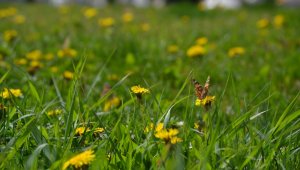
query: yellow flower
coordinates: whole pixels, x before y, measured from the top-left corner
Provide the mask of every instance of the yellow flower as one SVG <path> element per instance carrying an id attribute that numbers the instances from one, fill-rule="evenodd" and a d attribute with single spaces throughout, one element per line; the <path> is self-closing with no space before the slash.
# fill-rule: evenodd
<path id="1" fill-rule="evenodd" d="M 46 113 L 48 116 L 52 116 L 59 115 L 64 111 L 60 109 L 54 109 L 56 110 L 51 110 Z"/>
<path id="2" fill-rule="evenodd" d="M 149 90 L 140 86 L 140 85 L 136 86 L 132 86 L 131 88 L 131 91 L 136 94 L 140 94 L 149 93 Z"/>
<path id="3" fill-rule="evenodd" d="M 14 23 L 17 24 L 23 24 L 26 20 L 25 16 L 21 15 L 16 15 L 13 20 Z"/>
<path id="4" fill-rule="evenodd" d="M 11 98 L 11 94 L 15 97 L 19 97 L 23 96 L 23 95 L 20 89 L 11 89 L 3 88 L 5 89 L 1 92 L 0 96 L 5 99 L 10 98 Z"/>
<path id="5" fill-rule="evenodd" d="M 208 40 L 206 37 L 201 37 L 196 40 L 196 44 L 202 46 L 207 44 Z"/>
<path id="6" fill-rule="evenodd" d="M 207 52 L 206 51 L 204 47 L 197 45 L 195 45 L 193 46 L 188 49 L 186 55 L 187 53 L 187 56 L 191 58 L 203 55 Z"/>
<path id="7" fill-rule="evenodd" d="M 114 107 L 118 107 L 119 106 L 121 101 L 120 100 L 118 97 L 113 97 L 111 98 L 105 102 L 104 106 L 103 111 L 105 111 L 105 112 L 110 110 L 110 109 Z"/>
<path id="8" fill-rule="evenodd" d="M 17 65 L 26 65 L 27 64 L 27 60 L 24 58 L 19 58 L 21 59 L 16 59 L 14 63 Z"/>
<path id="9" fill-rule="evenodd" d="M 86 165 L 90 164 L 95 158 L 95 156 L 93 152 L 94 151 L 90 149 L 88 150 L 87 150 L 73 157 L 64 163 L 64 164 L 62 169 L 64 170 L 70 166 L 70 165 L 75 167 L 75 169 L 78 169 L 83 166 Z"/>
<path id="10" fill-rule="evenodd" d="M 276 15 L 273 20 L 273 23 L 276 28 L 281 28 L 284 22 L 284 16 L 282 15 Z"/>
<path id="11" fill-rule="evenodd" d="M 198 123 L 194 123 L 194 129 L 198 129 L 199 128 L 199 124 Z"/>
<path id="12" fill-rule="evenodd" d="M 167 51 L 170 53 L 177 53 L 179 49 L 177 45 L 170 45 L 169 47 L 168 45 Z"/>
<path id="13" fill-rule="evenodd" d="M 149 132 L 154 128 L 154 124 L 152 123 L 150 123 L 150 125 L 146 127 L 145 126 L 144 133 L 148 133 Z"/>
<path id="14" fill-rule="evenodd" d="M 100 133 L 104 132 L 104 128 L 101 128 L 97 127 L 94 131 L 93 133 L 95 134 L 96 133 Z"/>
<path id="15" fill-rule="evenodd" d="M 57 73 L 58 71 L 58 67 L 54 66 L 52 66 L 51 68 L 50 66 L 50 71 L 53 73 Z"/>
<path id="16" fill-rule="evenodd" d="M 133 19 L 134 18 L 132 13 L 131 12 L 127 12 L 123 14 L 122 17 L 123 22 L 126 22 L 127 23 L 132 21 Z"/>
<path id="17" fill-rule="evenodd" d="M 74 73 L 69 71 L 64 71 L 63 76 L 66 80 L 69 80 L 73 79 L 74 75 Z"/>
<path id="18" fill-rule="evenodd" d="M 43 66 L 42 63 L 41 63 L 38 61 L 34 60 L 30 62 L 30 67 L 37 69 L 37 68 L 41 68 Z"/>
<path id="19" fill-rule="evenodd" d="M 261 18 L 263 19 L 258 20 L 256 24 L 258 26 L 256 27 L 262 29 L 267 27 L 269 24 L 269 20 L 265 18 Z"/>
<path id="20" fill-rule="evenodd" d="M 75 134 L 81 136 L 86 132 L 89 132 L 91 130 L 89 128 L 83 127 L 78 127 L 77 129 L 76 127 Z"/>
<path id="21" fill-rule="evenodd" d="M 179 133 L 178 129 L 174 129 L 172 128 L 170 129 L 161 129 L 160 131 L 156 131 L 155 135 L 154 135 L 155 137 L 163 140 L 167 143 L 175 144 L 179 142 L 182 142 L 182 139 L 178 137 L 177 136 L 178 132 Z"/>
<path id="22" fill-rule="evenodd" d="M 35 50 L 33 51 L 32 51 L 26 54 L 26 58 L 30 60 L 37 60 L 41 59 L 42 53 L 40 50 Z"/>
<path id="23" fill-rule="evenodd" d="M 196 99 L 195 105 L 198 106 L 207 106 L 211 105 L 211 103 L 215 100 L 215 96 L 206 96 L 205 98 L 200 100 L 201 99 Z"/>
<path id="24" fill-rule="evenodd" d="M 3 18 L 15 15 L 17 13 L 17 9 L 13 7 L 8 7 L 10 8 L 0 9 L 0 19 Z"/>
<path id="25" fill-rule="evenodd" d="M 229 49 L 228 54 L 229 57 L 233 57 L 237 56 L 242 55 L 245 53 L 245 49 L 242 47 L 241 47 L 237 46 L 239 47 L 234 47 Z"/>
<path id="26" fill-rule="evenodd" d="M 106 18 L 100 19 L 98 20 L 98 24 L 102 27 L 110 27 L 114 25 L 115 21 L 112 17 L 108 17 Z"/>
<path id="27" fill-rule="evenodd" d="M 142 31 L 146 32 L 150 30 L 150 25 L 148 23 L 145 23 L 141 24 L 141 27 Z"/>
<path id="28" fill-rule="evenodd" d="M 94 17 L 94 15 L 95 17 L 97 13 L 97 9 L 93 8 L 88 8 L 84 10 L 84 16 L 89 19 Z"/>
<path id="29" fill-rule="evenodd" d="M 16 38 L 18 34 L 16 30 L 7 30 L 3 33 L 3 37 L 6 42 L 9 42 Z"/>
<path id="30" fill-rule="evenodd" d="M 156 133 L 157 132 L 161 131 L 164 127 L 164 124 L 162 123 L 158 123 L 155 129 Z"/>
<path id="31" fill-rule="evenodd" d="M 77 56 L 77 51 L 75 49 L 69 48 L 65 48 L 60 50 L 57 52 L 58 57 L 62 57 L 61 58 L 66 56 L 69 57 L 73 58 Z"/>

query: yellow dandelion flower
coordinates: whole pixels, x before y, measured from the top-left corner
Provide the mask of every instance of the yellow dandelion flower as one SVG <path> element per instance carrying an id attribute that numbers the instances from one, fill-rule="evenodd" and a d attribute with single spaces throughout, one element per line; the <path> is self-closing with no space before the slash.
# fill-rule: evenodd
<path id="1" fill-rule="evenodd" d="M 0 9 L 0 18 L 4 18 L 15 15 L 17 13 L 17 9 L 14 7 L 8 7 L 10 8 Z"/>
<path id="2" fill-rule="evenodd" d="M 176 45 L 169 45 L 167 49 L 168 52 L 171 53 L 177 53 L 179 51 L 179 47 Z"/>
<path id="3" fill-rule="evenodd" d="M 86 165 L 90 164 L 95 158 L 95 156 L 93 152 L 94 151 L 90 149 L 88 150 L 87 150 L 71 158 L 67 161 L 64 164 L 62 169 L 64 170 L 70 166 L 74 166 L 77 170 L 78 169 L 83 166 Z"/>
<path id="4" fill-rule="evenodd" d="M 21 15 L 16 15 L 13 20 L 14 23 L 17 24 L 23 24 L 26 20 L 25 16 Z"/>
<path id="5" fill-rule="evenodd" d="M 23 95 L 20 89 L 11 89 L 3 88 L 5 89 L 1 92 L 0 96 L 4 99 L 7 99 L 12 97 L 11 94 L 15 97 L 22 97 Z"/>
<path id="6" fill-rule="evenodd" d="M 136 94 L 142 94 L 149 93 L 149 90 L 140 86 L 140 85 L 136 86 L 133 86 L 131 87 L 131 91 Z"/>
<path id="7" fill-rule="evenodd" d="M 276 28 L 281 28 L 284 23 L 284 16 L 282 15 L 276 15 L 273 20 L 273 23 Z"/>
<path id="8" fill-rule="evenodd" d="M 171 144 L 175 144 L 183 141 L 182 139 L 176 136 L 174 138 L 173 136 L 170 140 Z"/>
<path id="9" fill-rule="evenodd" d="M 39 50 L 34 50 L 26 54 L 26 58 L 30 60 L 40 60 L 42 55 L 42 52 Z"/>
<path id="10" fill-rule="evenodd" d="M 262 28 L 267 28 L 269 24 L 269 20 L 265 18 L 261 18 L 263 19 L 258 20 L 256 24 L 257 28 L 264 29 Z"/>
<path id="11" fill-rule="evenodd" d="M 51 110 L 46 113 L 48 116 L 54 116 L 59 115 L 64 111 L 60 109 L 54 109 L 56 110 Z"/>
<path id="12" fill-rule="evenodd" d="M 6 30 L 3 34 L 3 39 L 7 42 L 9 42 L 16 38 L 18 34 L 16 30 Z"/>
<path id="13" fill-rule="evenodd" d="M 123 14 L 122 17 L 123 22 L 127 23 L 132 21 L 134 17 L 132 13 L 131 12 L 127 12 Z"/>
<path id="14" fill-rule="evenodd" d="M 110 17 L 106 17 L 108 18 L 103 18 L 98 20 L 98 24 L 102 27 L 110 27 L 114 25 L 115 23 L 115 22 L 114 18 Z"/>
<path id="15" fill-rule="evenodd" d="M 86 132 L 89 132 L 91 130 L 89 128 L 83 127 L 78 127 L 77 129 L 76 127 L 75 134 L 81 136 Z"/>
<path id="16" fill-rule="evenodd" d="M 104 132 L 104 128 L 97 127 L 94 131 L 93 133 L 96 134 L 96 133 L 100 133 Z"/>
<path id="17" fill-rule="evenodd" d="M 191 58 L 204 55 L 206 53 L 206 49 L 204 47 L 197 45 L 193 45 L 195 46 L 190 47 L 187 51 L 186 55 Z"/>
<path id="18" fill-rule="evenodd" d="M 215 96 L 206 96 L 204 99 L 200 100 L 201 99 L 196 99 L 195 104 L 197 106 L 209 106 L 214 100 L 215 102 Z"/>
<path id="19" fill-rule="evenodd" d="M 118 97 L 113 97 L 111 98 L 105 102 L 104 106 L 103 111 L 105 111 L 105 112 L 110 110 L 110 109 L 114 107 L 118 107 L 120 105 L 121 101 Z"/>
<path id="20" fill-rule="evenodd" d="M 245 49 L 242 47 L 232 47 L 234 48 L 230 48 L 228 52 L 228 56 L 230 57 L 234 57 L 242 55 L 245 53 Z"/>
<path id="21" fill-rule="evenodd" d="M 30 62 L 30 67 L 35 68 L 41 68 L 43 66 L 41 62 L 34 60 Z"/>
<path id="22" fill-rule="evenodd" d="M 64 57 L 69 57 L 73 58 L 77 56 L 77 51 L 75 49 L 69 48 L 66 48 L 62 49 L 57 52 L 57 56 L 61 58 Z"/>
<path id="23" fill-rule="evenodd" d="M 84 16 L 89 19 L 94 17 L 94 15 L 95 17 L 97 13 L 97 9 L 93 8 L 88 8 L 84 10 Z"/>
<path id="24" fill-rule="evenodd" d="M 208 40 L 206 37 L 201 37 L 196 40 L 196 44 L 202 46 L 207 44 Z"/>
<path id="25" fill-rule="evenodd" d="M 161 131 L 164 127 L 164 124 L 162 123 L 158 123 L 155 129 L 156 133 L 157 132 Z"/>
<path id="26" fill-rule="evenodd" d="M 182 139 L 178 137 L 177 136 L 179 132 L 178 129 L 174 129 L 173 128 L 169 129 L 161 129 L 160 131 L 156 131 L 156 133 L 154 135 L 155 137 L 163 140 L 167 143 L 175 144 L 179 142 L 182 142 Z"/>
<path id="27" fill-rule="evenodd" d="M 142 31 L 146 32 L 150 30 L 150 25 L 148 23 L 145 23 L 141 24 L 141 27 Z"/>
<path id="28" fill-rule="evenodd" d="M 64 71 L 63 76 L 66 80 L 72 80 L 74 77 L 74 73 L 70 71 Z"/>

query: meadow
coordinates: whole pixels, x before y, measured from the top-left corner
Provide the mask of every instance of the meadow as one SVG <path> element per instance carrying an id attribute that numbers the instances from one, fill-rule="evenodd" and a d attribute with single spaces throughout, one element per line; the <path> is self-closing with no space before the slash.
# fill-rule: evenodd
<path id="1" fill-rule="evenodd" d="M 84 6 L 67 6 L 55 7 L 43 4 L 0 4 L 0 169 L 300 169 L 300 107 L 299 103 L 300 75 L 300 17 L 299 9 L 279 7 L 246 7 L 236 10 L 224 10 L 220 9 L 205 11 L 200 6 L 188 4 L 171 5 L 161 9 L 125 7 L 116 5 L 98 9 Z"/>

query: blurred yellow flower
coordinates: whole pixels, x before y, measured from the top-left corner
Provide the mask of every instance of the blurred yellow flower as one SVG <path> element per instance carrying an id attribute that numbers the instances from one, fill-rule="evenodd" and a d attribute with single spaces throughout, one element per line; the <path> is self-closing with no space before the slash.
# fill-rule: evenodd
<path id="1" fill-rule="evenodd" d="M 57 73 L 58 71 L 58 67 L 54 66 L 52 66 L 51 68 L 50 66 L 50 71 L 53 73 Z"/>
<path id="2" fill-rule="evenodd" d="M 18 34 L 16 30 L 6 30 L 3 34 L 3 39 L 7 42 L 9 42 L 16 38 Z"/>
<path id="3" fill-rule="evenodd" d="M 97 13 L 97 9 L 93 8 L 88 8 L 84 10 L 84 16 L 89 19 L 94 17 L 94 15 L 95 17 Z"/>
<path id="4" fill-rule="evenodd" d="M 75 49 L 69 48 L 64 48 L 60 50 L 57 52 L 58 57 L 62 58 L 63 57 L 69 57 L 73 58 L 77 56 L 77 51 Z"/>
<path id="5" fill-rule="evenodd" d="M 149 93 L 149 90 L 140 86 L 140 85 L 136 86 L 132 86 L 131 88 L 131 91 L 136 94 L 140 94 Z"/>
<path id="6" fill-rule="evenodd" d="M 215 96 L 206 96 L 205 98 L 200 100 L 200 99 L 197 98 L 195 102 L 195 105 L 198 106 L 207 106 L 211 105 L 212 102 L 215 101 Z"/>
<path id="7" fill-rule="evenodd" d="M 201 37 L 196 40 L 196 44 L 202 46 L 207 44 L 208 40 L 206 37 Z"/>
<path id="8" fill-rule="evenodd" d="M 40 62 L 36 60 L 34 60 L 30 62 L 30 67 L 36 68 L 40 68 L 43 67 L 43 64 Z"/>
<path id="9" fill-rule="evenodd" d="M 145 23 L 141 24 L 141 27 L 142 31 L 146 32 L 150 30 L 150 25 L 148 23 Z"/>
<path id="10" fill-rule="evenodd" d="M 93 133 L 95 134 L 96 133 L 100 133 L 104 132 L 104 128 L 97 127 L 97 129 L 96 127 Z"/>
<path id="11" fill-rule="evenodd" d="M 145 126 L 144 133 L 148 133 L 149 132 L 154 128 L 154 124 L 152 123 L 150 123 L 150 125 L 146 127 Z"/>
<path id="12" fill-rule="evenodd" d="M 228 54 L 229 57 L 234 57 L 242 55 L 245 53 L 245 49 L 242 47 L 237 46 L 239 47 L 234 47 L 229 49 Z"/>
<path id="13" fill-rule="evenodd" d="M 108 18 L 103 18 L 98 20 L 98 24 L 102 27 L 110 27 L 114 25 L 115 23 L 115 22 L 114 18 L 110 17 L 106 17 Z"/>
<path id="14" fill-rule="evenodd" d="M 90 149 L 88 150 L 87 150 L 73 157 L 64 163 L 62 170 L 63 168 L 63 170 L 67 169 L 70 165 L 75 167 L 75 169 L 80 169 L 80 167 L 90 164 L 95 158 L 95 156 L 93 152 L 94 151 Z"/>
<path id="15" fill-rule="evenodd" d="M 26 54 L 26 58 L 30 60 L 37 60 L 41 59 L 42 53 L 40 50 L 34 50 Z"/>
<path id="16" fill-rule="evenodd" d="M 70 71 L 64 71 L 63 76 L 66 80 L 72 80 L 74 76 L 74 73 Z"/>
<path id="17" fill-rule="evenodd" d="M 256 27 L 262 29 L 268 27 L 269 23 L 269 20 L 265 18 L 261 18 L 263 19 L 258 20 L 256 24 L 258 26 Z"/>
<path id="18" fill-rule="evenodd" d="M 182 139 L 178 137 L 177 136 L 178 132 L 179 133 L 178 129 L 174 129 L 173 128 L 169 129 L 161 129 L 161 130 L 156 132 L 154 135 L 155 137 L 163 140 L 167 143 L 175 144 L 179 142 L 182 142 Z"/>
<path id="19" fill-rule="evenodd" d="M 104 105 L 103 111 L 108 111 L 112 108 L 117 107 L 120 105 L 121 101 L 118 97 L 115 96 L 111 98 L 106 101 Z"/>
<path id="20" fill-rule="evenodd" d="M 20 89 L 11 89 L 3 88 L 5 89 L 1 92 L 0 96 L 4 99 L 7 99 L 12 97 L 11 94 L 15 97 L 22 97 L 23 95 Z"/>
<path id="21" fill-rule="evenodd" d="M 16 24 L 23 24 L 26 20 L 25 16 L 21 15 L 17 15 L 13 18 L 13 22 Z"/>
<path id="22" fill-rule="evenodd" d="M 17 9 L 14 7 L 10 7 L 8 8 L 0 9 L 0 19 L 3 18 L 15 15 L 17 13 Z"/>
<path id="23" fill-rule="evenodd" d="M 59 115 L 64 111 L 60 109 L 54 109 L 56 110 L 51 110 L 46 113 L 48 116 L 54 116 Z"/>
<path id="24" fill-rule="evenodd" d="M 156 132 L 160 131 L 164 128 L 164 124 L 162 123 L 158 123 L 155 129 Z"/>
<path id="25" fill-rule="evenodd" d="M 273 23 L 276 28 L 281 28 L 284 23 L 284 16 L 282 15 L 276 15 L 273 20 Z"/>
<path id="26" fill-rule="evenodd" d="M 190 47 L 187 51 L 186 55 L 191 58 L 204 55 L 206 53 L 206 49 L 204 47 L 197 45 L 193 45 L 195 46 Z"/>
<path id="27" fill-rule="evenodd" d="M 123 22 L 126 22 L 127 23 L 132 21 L 133 19 L 134 18 L 132 13 L 131 12 L 127 12 L 123 14 L 122 17 Z"/>
<path id="28" fill-rule="evenodd" d="M 168 52 L 171 53 L 177 53 L 179 51 L 179 47 L 176 45 L 169 45 L 167 49 Z"/>
<path id="29" fill-rule="evenodd" d="M 78 127 L 77 129 L 76 127 L 75 134 L 81 136 L 86 132 L 89 132 L 91 130 L 89 128 L 83 127 Z"/>
<path id="30" fill-rule="evenodd" d="M 17 65 L 26 65 L 27 64 L 27 60 L 24 58 L 19 58 L 21 59 L 17 59 L 13 62 Z"/>

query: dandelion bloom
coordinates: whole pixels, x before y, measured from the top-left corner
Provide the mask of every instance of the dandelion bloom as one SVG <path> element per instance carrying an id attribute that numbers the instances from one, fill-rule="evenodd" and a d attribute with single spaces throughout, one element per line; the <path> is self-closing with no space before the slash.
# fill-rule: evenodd
<path id="1" fill-rule="evenodd" d="M 231 57 L 240 56 L 238 55 L 243 55 L 245 53 L 245 49 L 242 47 L 232 47 L 234 48 L 230 48 L 228 52 L 228 56 Z"/>
<path id="2" fill-rule="evenodd" d="M 202 46 L 207 44 L 208 40 L 206 37 L 201 37 L 196 40 L 196 44 Z"/>
<path id="3" fill-rule="evenodd" d="M 26 58 L 30 60 L 40 60 L 42 55 L 42 52 L 39 50 L 34 50 L 26 54 Z"/>
<path id="4" fill-rule="evenodd" d="M 102 27 L 110 27 L 114 25 L 115 23 L 115 22 L 114 18 L 110 17 L 108 17 L 106 18 L 100 19 L 98 20 L 98 24 Z"/>
<path id="5" fill-rule="evenodd" d="M 131 91 L 136 94 L 142 94 L 149 93 L 149 90 L 140 86 L 140 85 L 136 86 L 133 86 L 131 87 Z"/>
<path id="6" fill-rule="evenodd" d="M 64 71 L 63 76 L 66 80 L 72 80 L 74 76 L 74 73 L 70 71 Z"/>
<path id="7" fill-rule="evenodd" d="M 273 20 L 273 23 L 276 28 L 281 28 L 284 22 L 284 16 L 282 15 L 276 15 Z"/>
<path id="8" fill-rule="evenodd" d="M 256 24 L 257 28 L 258 28 L 262 29 L 267 27 L 269 24 L 269 20 L 265 18 L 261 18 L 263 19 L 258 20 Z"/>
<path id="9" fill-rule="evenodd" d="M 95 156 L 93 152 L 94 151 L 90 149 L 88 150 L 87 150 L 71 158 L 67 161 L 64 164 L 62 169 L 64 170 L 68 168 L 70 165 L 75 167 L 75 169 L 78 169 L 83 166 L 86 165 L 90 164 L 95 158 Z"/>
<path id="10" fill-rule="evenodd" d="M 120 105 L 121 101 L 118 97 L 113 97 L 111 98 L 105 102 L 104 106 L 103 111 L 108 111 L 112 108 L 114 107 L 118 107 Z"/>
<path id="11" fill-rule="evenodd" d="M 23 24 L 26 20 L 25 16 L 21 15 L 16 15 L 13 20 L 14 23 L 17 24 Z"/>
<path id="12" fill-rule="evenodd" d="M 177 136 L 178 132 L 179 133 L 178 129 L 170 128 L 172 129 L 161 129 L 161 130 L 156 132 L 154 136 L 157 138 L 161 139 L 165 141 L 167 143 L 175 144 L 179 142 L 182 142 L 182 139 L 178 137 Z"/>
<path id="13" fill-rule="evenodd" d="M 17 13 L 17 9 L 13 7 L 8 7 L 10 8 L 0 9 L 0 19 L 3 18 L 15 15 Z"/>
<path id="14" fill-rule="evenodd" d="M 46 113 L 48 116 L 54 116 L 59 115 L 64 111 L 60 109 L 54 109 L 56 110 L 51 110 Z"/>
<path id="15" fill-rule="evenodd" d="M 123 14 L 122 17 L 123 22 L 126 22 L 127 23 L 132 21 L 133 19 L 134 18 L 132 13 L 131 12 L 127 12 Z"/>
<path id="16" fill-rule="evenodd" d="M 195 45 L 193 46 L 188 49 L 186 55 L 187 53 L 187 56 L 191 58 L 203 55 L 207 52 L 206 51 L 204 47 L 197 45 Z"/>
<path id="17" fill-rule="evenodd" d="M 58 57 L 62 57 L 60 58 L 67 56 L 65 57 L 69 57 L 73 58 L 77 56 L 77 51 L 75 49 L 69 48 L 65 48 L 60 50 L 57 52 Z"/>
<path id="18" fill-rule="evenodd" d="M 179 49 L 177 45 L 170 45 L 169 47 L 168 45 L 167 51 L 170 53 L 177 53 Z"/>
<path id="19" fill-rule="evenodd" d="M 5 99 L 11 98 L 12 97 L 11 94 L 15 97 L 21 97 L 23 95 L 20 89 L 11 89 L 3 88 L 5 89 L 1 92 L 0 96 Z"/>
<path id="20" fill-rule="evenodd" d="M 206 96 L 205 98 L 200 100 L 201 99 L 196 99 L 195 105 L 198 106 L 207 106 L 211 105 L 211 103 L 215 100 L 215 96 Z"/>
<path id="21" fill-rule="evenodd" d="M 75 134 L 81 136 L 86 132 L 89 132 L 91 130 L 89 128 L 83 127 L 78 127 L 77 129 L 76 127 Z"/>
<path id="22" fill-rule="evenodd" d="M 94 128 L 96 129 L 92 132 L 95 133 L 93 134 L 100 133 L 104 132 L 104 128 L 96 127 L 98 128 Z"/>
<path id="23" fill-rule="evenodd" d="M 7 42 L 9 42 L 16 38 L 18 34 L 16 30 L 6 30 L 3 34 L 3 39 Z"/>
<path id="24" fill-rule="evenodd" d="M 93 8 L 89 8 L 85 9 L 83 14 L 84 14 L 85 17 L 89 19 L 94 17 L 94 15 L 95 17 L 97 13 L 97 9 Z"/>

